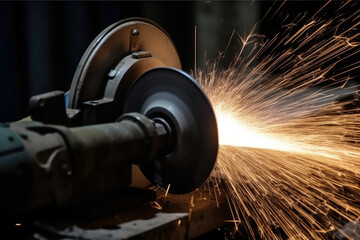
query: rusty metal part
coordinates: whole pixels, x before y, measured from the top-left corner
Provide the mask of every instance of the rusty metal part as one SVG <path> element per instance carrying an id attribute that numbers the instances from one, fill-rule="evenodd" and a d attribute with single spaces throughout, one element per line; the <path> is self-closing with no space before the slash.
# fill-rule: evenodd
<path id="1" fill-rule="evenodd" d="M 201 185 L 209 175 L 212 170 L 216 159 L 218 146 L 218 138 L 217 125 L 214 112 L 208 99 L 194 79 L 189 75 L 180 70 L 169 68 L 155 68 L 142 75 L 135 83 L 130 90 L 130 92 L 125 101 L 124 108 L 124 112 L 138 112 L 152 119 L 162 119 L 169 124 L 172 132 L 168 149 L 164 154 L 160 155 L 153 161 L 145 161 L 140 164 L 141 169 L 145 176 L 154 184 L 163 189 L 166 189 L 170 183 L 170 192 L 175 193 L 186 193 L 195 189 Z"/>

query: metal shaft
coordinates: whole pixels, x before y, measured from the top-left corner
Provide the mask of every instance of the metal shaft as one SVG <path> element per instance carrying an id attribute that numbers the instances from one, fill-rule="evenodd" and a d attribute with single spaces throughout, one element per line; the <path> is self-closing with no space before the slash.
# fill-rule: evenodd
<path id="1" fill-rule="evenodd" d="M 155 122 L 139 114 L 133 113 L 123 115 L 118 122 L 81 127 L 69 128 L 52 125 L 46 125 L 36 122 L 20 122 L 0 127 L 0 131 L 7 141 L 0 150 L 0 186 L 3 192 L 0 202 L 0 211 L 2 216 L 23 215 L 38 209 L 49 207 L 61 208 L 70 206 L 86 200 L 93 195 L 110 193 L 122 187 L 128 186 L 131 182 L 131 164 L 151 160 L 167 142 L 168 133 L 163 125 Z"/>
<path id="2" fill-rule="evenodd" d="M 73 156 L 75 160 L 74 167 L 76 170 L 76 181 L 77 195 L 81 196 L 85 194 L 93 194 L 106 192 L 130 184 L 131 164 L 139 164 L 144 161 L 149 161 L 154 157 L 161 147 L 165 145 L 167 140 L 167 134 L 162 125 L 155 123 L 142 115 L 133 113 L 125 115 L 120 118 L 120 122 L 116 123 L 104 124 L 73 128 L 68 131 L 67 136 L 70 147 L 73 151 Z"/>

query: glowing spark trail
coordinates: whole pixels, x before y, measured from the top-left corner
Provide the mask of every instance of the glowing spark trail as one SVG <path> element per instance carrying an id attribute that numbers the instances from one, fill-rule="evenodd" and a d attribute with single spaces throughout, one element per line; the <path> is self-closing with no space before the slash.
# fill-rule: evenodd
<path id="1" fill-rule="evenodd" d="M 251 129 L 245 124 L 238 121 L 232 117 L 231 113 L 224 112 L 220 110 L 215 110 L 216 112 L 217 119 L 219 131 L 219 143 L 222 145 L 231 145 L 236 146 L 257 148 L 278 150 L 289 151 L 297 151 L 298 149 L 293 145 L 269 136 L 262 134 L 255 129 Z"/>
<path id="2" fill-rule="evenodd" d="M 356 228 L 349 231 L 343 228 L 346 223 L 353 223 L 355 227 L 360 219 L 360 113 L 358 105 L 359 83 L 356 71 L 360 68 L 360 54 L 359 39 L 360 11 L 352 12 L 359 7 L 348 2 L 339 6 L 330 20 L 320 19 L 321 12 L 332 4 L 326 3 L 309 21 L 299 15 L 288 24 L 283 26 L 285 30 L 268 39 L 257 34 L 254 28 L 248 36 L 240 38 L 240 51 L 228 68 L 224 69 L 220 65 L 222 56 L 204 70 L 197 70 L 194 74 L 214 105 L 218 123 L 220 148 L 216 170 L 213 175 L 215 182 L 223 179 L 234 219 L 235 227 L 244 228 L 253 239 L 327 239 L 341 236 L 349 238 L 360 239 Z M 249 48 L 250 55 L 244 56 L 244 48 Z M 352 13 L 348 18 L 345 14 L 347 11 Z"/>

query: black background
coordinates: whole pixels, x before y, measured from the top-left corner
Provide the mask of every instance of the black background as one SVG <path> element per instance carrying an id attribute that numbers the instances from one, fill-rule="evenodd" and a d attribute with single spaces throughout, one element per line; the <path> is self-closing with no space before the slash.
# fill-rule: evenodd
<path id="1" fill-rule="evenodd" d="M 206 51 L 207 59 L 215 58 L 219 52 L 224 50 L 234 29 L 240 33 L 247 32 L 259 21 L 269 8 L 273 6 L 273 13 L 282 2 L 234 1 L 227 2 L 219 1 L 176 2 L 150 1 L 137 1 L 133 2 L 122 1 L 118 2 L 0 2 L 0 121 L 16 121 L 28 115 L 28 100 L 33 95 L 54 90 L 61 90 L 65 91 L 69 89 L 73 74 L 82 55 L 90 43 L 104 28 L 115 22 L 128 17 L 146 17 L 156 22 L 166 30 L 173 40 L 178 50 L 185 71 L 190 71 L 194 65 L 194 27 L 197 26 L 197 65 L 202 67 L 205 61 L 204 56 Z M 306 12 L 310 15 L 318 10 L 325 3 L 320 1 L 289 1 L 282 7 L 279 16 L 284 14 L 295 15 L 301 12 Z M 263 34 L 270 36 L 279 31 L 275 17 L 273 23 L 263 22 L 258 29 Z M 327 7 L 325 15 L 338 5 Z M 230 50 L 235 51 L 236 46 L 231 46 Z"/>

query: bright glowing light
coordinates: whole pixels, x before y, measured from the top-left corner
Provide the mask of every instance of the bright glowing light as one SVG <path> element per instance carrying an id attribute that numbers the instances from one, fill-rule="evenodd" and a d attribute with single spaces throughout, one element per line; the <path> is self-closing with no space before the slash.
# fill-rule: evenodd
<path id="1" fill-rule="evenodd" d="M 323 148 L 317 145 L 309 144 L 304 143 L 303 139 L 295 138 L 294 136 L 292 140 L 287 134 L 262 133 L 258 130 L 249 126 L 252 124 L 236 119 L 231 112 L 227 112 L 223 110 L 215 109 L 218 127 L 219 137 L 219 144 L 225 146 L 231 146 L 264 149 L 279 151 L 283 151 L 308 155 L 320 156 L 329 158 L 340 159 L 339 154 L 342 150 L 338 149 L 331 151 L 334 149 Z"/>
<path id="2" fill-rule="evenodd" d="M 242 147 L 256 148 L 265 149 L 269 149 L 283 151 L 303 151 L 290 143 L 289 143 L 284 140 L 280 140 L 273 137 L 269 135 L 263 134 L 256 130 L 250 127 L 244 123 L 234 118 L 234 117 L 231 113 L 215 109 L 218 127 L 219 135 L 219 145 L 226 145 Z"/>

